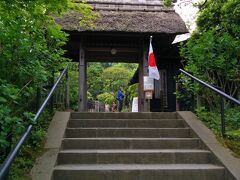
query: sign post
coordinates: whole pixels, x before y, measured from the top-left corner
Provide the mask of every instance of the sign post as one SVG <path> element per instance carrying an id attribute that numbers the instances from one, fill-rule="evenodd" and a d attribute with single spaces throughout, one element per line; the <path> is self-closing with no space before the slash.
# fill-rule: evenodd
<path id="1" fill-rule="evenodd" d="M 138 112 L 138 97 L 134 97 L 133 99 L 132 106 L 132 112 Z"/>
<path id="2" fill-rule="evenodd" d="M 151 100 L 153 96 L 154 86 L 154 82 L 153 78 L 151 78 L 148 76 L 144 76 L 144 96 L 145 100 L 149 103 L 147 103 L 149 106 L 147 108 L 147 112 L 150 112 L 150 102 L 150 98 Z"/>
<path id="3" fill-rule="evenodd" d="M 154 82 L 153 78 L 147 77 L 149 76 L 144 76 L 144 89 L 145 99 L 152 99 L 152 97 L 154 89 Z"/>

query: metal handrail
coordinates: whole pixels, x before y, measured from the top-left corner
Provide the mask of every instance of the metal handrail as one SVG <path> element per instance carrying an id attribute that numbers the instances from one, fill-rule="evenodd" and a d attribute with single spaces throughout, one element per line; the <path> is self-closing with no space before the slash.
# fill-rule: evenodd
<path id="1" fill-rule="evenodd" d="M 187 72 L 181 69 L 179 69 L 180 71 L 181 72 L 193 79 L 203 85 L 214 91 L 227 99 L 239 105 L 240 105 L 240 101 L 239 101 L 231 96 L 230 96 L 227 94 L 212 86 L 199 79 Z"/>
<path id="2" fill-rule="evenodd" d="M 10 167 L 18 153 L 20 149 L 28 137 L 29 136 L 34 124 L 36 123 L 39 117 L 45 108 L 50 99 L 53 94 L 59 83 L 62 79 L 65 73 L 66 75 L 68 71 L 68 65 L 62 72 L 59 77 L 58 79 L 50 91 L 48 95 L 39 109 L 36 114 L 32 121 L 33 123 L 28 126 L 25 130 L 21 137 L 18 141 L 15 146 L 9 154 L 1 166 L 0 173 L 0 180 L 4 180 L 6 177 Z"/>
<path id="3" fill-rule="evenodd" d="M 183 73 L 185 75 L 196 81 L 202 85 L 206 87 L 207 87 L 221 96 L 221 130 L 222 136 L 225 136 L 225 126 L 224 109 L 224 101 L 223 97 L 238 105 L 240 105 L 240 101 L 227 94 L 216 88 L 199 79 L 187 72 L 181 69 L 178 70 Z"/>

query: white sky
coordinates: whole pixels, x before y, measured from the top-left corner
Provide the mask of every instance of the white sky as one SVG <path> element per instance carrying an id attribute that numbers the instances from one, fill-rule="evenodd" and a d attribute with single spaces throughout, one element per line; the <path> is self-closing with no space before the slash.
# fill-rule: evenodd
<path id="1" fill-rule="evenodd" d="M 186 24 L 187 28 L 189 29 L 190 33 L 196 28 L 195 19 L 196 21 L 196 15 L 198 11 L 198 8 L 193 5 L 197 3 L 202 0 L 176 0 L 178 1 L 174 4 L 174 8 L 175 10 L 181 17 Z"/>
<path id="2" fill-rule="evenodd" d="M 188 29 L 190 33 L 185 33 L 187 34 L 177 35 L 176 37 L 172 43 L 173 44 L 183 41 L 184 41 L 189 38 L 190 38 L 190 34 L 191 33 L 195 30 L 196 26 L 196 23 L 195 23 L 197 15 L 198 9 L 194 4 L 196 4 L 202 0 L 177 0 L 177 1 L 174 5 L 174 7 L 175 11 L 179 14 L 185 23 Z"/>

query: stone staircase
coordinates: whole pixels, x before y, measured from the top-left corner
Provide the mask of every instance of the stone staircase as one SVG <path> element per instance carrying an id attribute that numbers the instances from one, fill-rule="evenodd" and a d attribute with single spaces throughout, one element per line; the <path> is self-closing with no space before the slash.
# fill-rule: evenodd
<path id="1" fill-rule="evenodd" d="M 177 113 L 72 113 L 63 139 L 62 144 L 52 176 L 52 180 L 160 180 L 222 180 L 226 179 L 226 171 L 225 167 L 221 165 L 215 157 L 206 147 L 203 143 L 187 125 L 184 120 L 177 118 Z"/>

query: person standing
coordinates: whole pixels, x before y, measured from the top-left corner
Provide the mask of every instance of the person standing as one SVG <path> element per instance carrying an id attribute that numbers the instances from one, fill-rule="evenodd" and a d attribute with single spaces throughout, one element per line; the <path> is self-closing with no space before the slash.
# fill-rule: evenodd
<path id="1" fill-rule="evenodd" d="M 112 109 L 111 108 L 112 112 L 116 112 L 117 108 L 117 105 L 113 100 Z"/>
<path id="2" fill-rule="evenodd" d="M 105 112 L 110 112 L 110 105 L 109 104 L 105 104 Z"/>
<path id="3" fill-rule="evenodd" d="M 121 88 L 120 87 L 117 93 L 118 107 L 118 111 L 121 112 L 122 111 L 124 96 L 124 94 Z"/>

